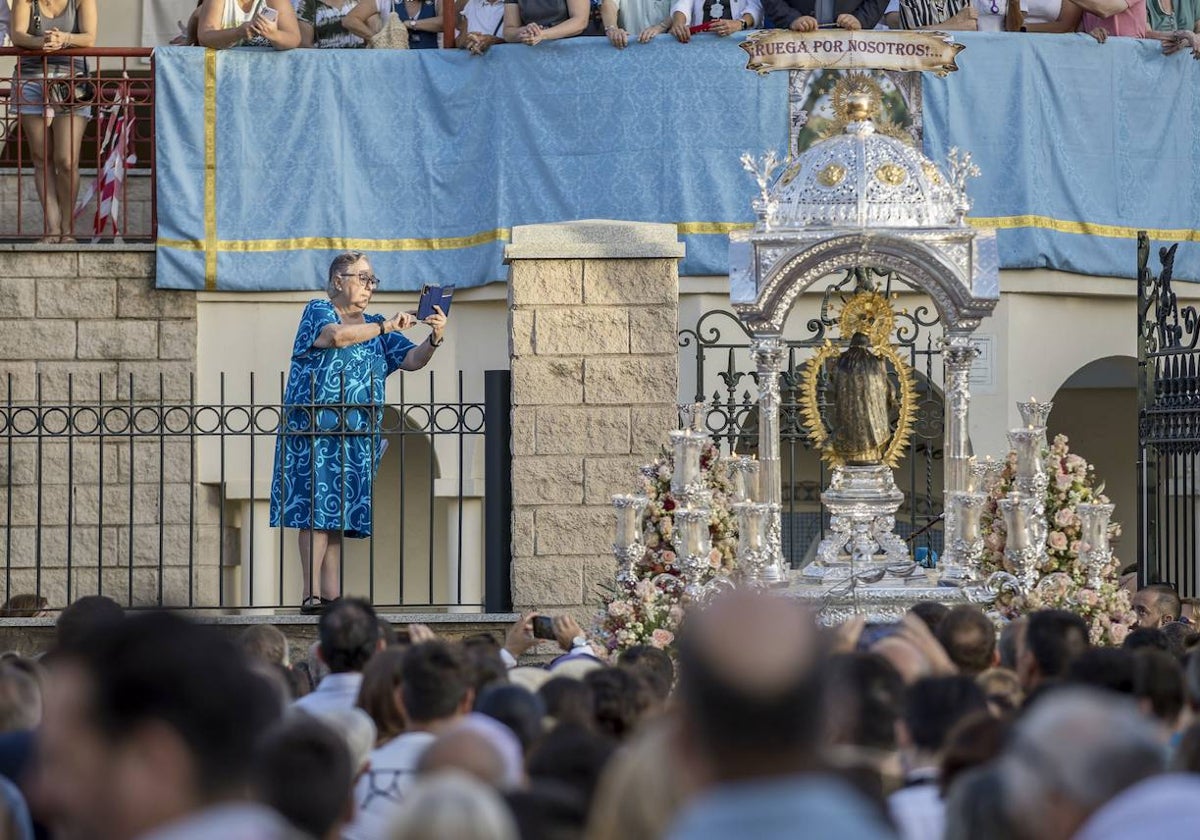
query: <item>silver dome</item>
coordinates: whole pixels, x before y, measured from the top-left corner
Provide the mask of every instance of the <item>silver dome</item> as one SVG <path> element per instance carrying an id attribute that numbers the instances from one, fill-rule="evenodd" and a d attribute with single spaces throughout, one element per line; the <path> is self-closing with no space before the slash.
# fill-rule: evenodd
<path id="1" fill-rule="evenodd" d="M 819 227 L 868 227 L 901 228 L 962 226 L 962 197 L 936 165 L 905 141 L 879 133 L 870 118 L 846 123 L 844 133 L 818 142 L 790 163 L 771 188 L 771 229 L 780 230 Z"/>

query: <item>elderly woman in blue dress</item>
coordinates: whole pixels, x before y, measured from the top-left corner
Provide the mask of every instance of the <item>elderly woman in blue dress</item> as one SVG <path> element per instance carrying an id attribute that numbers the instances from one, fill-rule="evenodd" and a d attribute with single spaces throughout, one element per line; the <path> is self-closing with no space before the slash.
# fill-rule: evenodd
<path id="1" fill-rule="evenodd" d="M 372 482 L 382 454 L 379 437 L 387 376 L 398 370 L 415 371 L 426 365 L 442 342 L 447 319 L 439 307 L 423 322 L 432 329 L 427 339 L 416 345 L 399 332 L 418 323 L 412 312 L 401 312 L 389 317 L 365 313 L 378 282 L 364 254 L 352 251 L 337 256 L 330 265 L 326 299 L 311 300 L 305 308 L 296 335 L 284 398 L 285 413 L 277 443 L 271 498 L 271 525 L 297 528 L 303 575 L 302 613 L 317 612 L 340 594 L 340 562 L 343 537 L 364 538 L 372 534 Z"/>

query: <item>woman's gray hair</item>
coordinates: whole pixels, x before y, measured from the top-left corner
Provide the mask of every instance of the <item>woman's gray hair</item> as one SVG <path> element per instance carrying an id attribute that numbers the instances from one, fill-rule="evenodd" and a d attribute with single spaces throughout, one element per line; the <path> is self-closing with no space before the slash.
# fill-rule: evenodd
<path id="1" fill-rule="evenodd" d="M 340 254 L 335 257 L 330 264 L 327 282 L 327 293 L 332 297 L 336 292 L 334 284 L 334 279 L 339 273 L 343 273 L 347 268 L 365 257 L 365 253 L 360 251 L 348 251 Z"/>

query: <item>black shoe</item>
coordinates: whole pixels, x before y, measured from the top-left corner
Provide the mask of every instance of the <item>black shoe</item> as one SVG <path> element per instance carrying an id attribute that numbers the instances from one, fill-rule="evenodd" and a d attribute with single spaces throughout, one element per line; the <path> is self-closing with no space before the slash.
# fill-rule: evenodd
<path id="1" fill-rule="evenodd" d="M 303 615 L 315 615 L 324 612 L 327 604 L 326 600 L 317 596 L 309 596 L 303 600 L 300 606 L 300 613 Z"/>

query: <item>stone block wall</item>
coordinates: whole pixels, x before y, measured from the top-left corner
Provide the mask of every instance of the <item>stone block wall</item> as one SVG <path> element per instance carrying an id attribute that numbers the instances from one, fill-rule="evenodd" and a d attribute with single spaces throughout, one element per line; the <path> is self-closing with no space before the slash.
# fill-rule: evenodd
<path id="1" fill-rule="evenodd" d="M 608 222 L 581 222 L 516 228 L 508 249 L 513 433 L 513 600 L 517 608 L 568 609 L 586 616 L 613 578 L 616 566 L 611 551 L 614 523 L 611 495 L 636 490 L 637 467 L 653 459 L 677 420 L 677 360 L 678 260 L 683 254 L 674 226 Z"/>
<path id="2" fill-rule="evenodd" d="M 13 424 L 0 433 L 0 549 L 0 600 L 17 593 L 41 592 L 55 609 L 82 595 L 102 592 L 126 603 L 187 605 L 190 590 L 194 603 L 216 604 L 222 541 L 227 564 L 236 557 L 235 531 L 220 529 L 217 493 L 194 482 L 192 445 L 187 435 L 162 434 L 160 404 L 187 405 L 196 364 L 196 295 L 154 289 L 152 251 L 70 249 L 0 251 L 0 399 Z M 177 413 L 168 425 L 178 431 L 185 415 Z M 36 412 L 19 408 L 41 404 L 40 419 Z M 129 435 L 130 422 L 143 434 Z"/>

